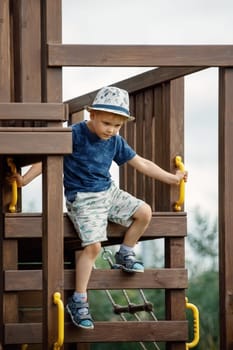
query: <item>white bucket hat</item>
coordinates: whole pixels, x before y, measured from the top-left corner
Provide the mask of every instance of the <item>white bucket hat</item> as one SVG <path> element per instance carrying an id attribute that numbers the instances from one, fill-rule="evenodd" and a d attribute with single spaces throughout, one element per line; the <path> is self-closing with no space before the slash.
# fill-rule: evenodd
<path id="1" fill-rule="evenodd" d="M 129 115 L 129 96 L 127 91 L 116 87 L 103 87 L 97 94 L 91 106 L 87 106 L 86 109 L 90 112 L 91 110 L 104 111 L 112 113 L 123 116 L 129 119 L 130 120 L 134 120 L 135 118 Z"/>

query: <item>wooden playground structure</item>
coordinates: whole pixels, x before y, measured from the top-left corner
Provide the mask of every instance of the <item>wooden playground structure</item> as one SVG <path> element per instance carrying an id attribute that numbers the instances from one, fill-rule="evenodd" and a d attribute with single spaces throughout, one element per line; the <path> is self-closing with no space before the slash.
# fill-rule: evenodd
<path id="1" fill-rule="evenodd" d="M 184 155 L 184 76 L 212 66 L 219 67 L 219 243 L 220 279 L 220 349 L 229 350 L 233 348 L 233 269 L 232 257 L 233 245 L 232 235 L 233 219 L 231 202 L 233 197 L 233 168 L 231 164 L 233 157 L 233 46 L 227 45 L 203 46 L 179 46 L 63 45 L 61 38 L 61 0 L 0 0 L 0 141 L 1 195 L 0 238 L 1 242 L 0 283 L 0 343 L 3 349 L 27 349 L 88 349 L 90 344 L 98 342 L 165 342 L 167 350 L 185 350 L 188 339 L 188 325 L 186 317 L 185 291 L 189 285 L 185 266 L 185 237 L 187 233 L 186 212 L 173 212 L 173 206 L 179 195 L 177 190 L 145 178 L 126 166 L 120 171 L 120 183 L 123 188 L 145 200 L 152 206 L 153 218 L 142 240 L 164 239 L 164 269 L 147 269 L 143 275 L 127 278 L 121 271 L 108 269 L 94 269 L 88 288 L 92 290 L 145 289 L 165 289 L 165 320 L 104 322 L 98 320 L 93 331 L 86 331 L 73 326 L 67 317 L 62 328 L 62 302 L 74 288 L 74 270 L 68 267 L 64 268 L 64 260 L 73 260 L 74 249 L 80 249 L 80 243 L 69 220 L 63 212 L 63 190 L 62 179 L 63 155 L 72 152 L 70 128 L 62 126 L 64 121 L 72 123 L 81 119 L 84 106 L 92 102 L 95 92 L 62 103 L 62 67 L 69 66 L 131 66 L 160 67 L 146 73 L 114 84 L 129 91 L 131 111 L 137 120 L 126 125 L 122 133 L 139 154 L 154 161 L 166 169 L 173 171 L 175 155 Z M 6 172 L 14 170 L 41 160 L 43 165 L 42 184 L 43 213 L 21 213 L 21 192 L 18 188 L 18 200 L 16 210 L 8 210 L 12 199 L 12 189 L 5 181 Z M 119 244 L 125 229 L 118 225 L 108 224 L 109 245 Z M 59 345 L 64 334 L 64 345 Z"/>

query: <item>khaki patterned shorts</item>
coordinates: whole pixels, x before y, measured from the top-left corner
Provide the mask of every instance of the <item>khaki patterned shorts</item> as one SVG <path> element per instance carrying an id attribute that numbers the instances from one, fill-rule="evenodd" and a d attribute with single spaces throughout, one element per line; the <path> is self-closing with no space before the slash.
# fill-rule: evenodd
<path id="1" fill-rule="evenodd" d="M 72 203 L 66 200 L 67 213 L 73 224 L 82 242 L 82 246 L 86 246 L 97 242 L 106 241 L 107 239 L 107 231 L 106 231 L 108 220 L 122 225 L 128 227 L 131 225 L 133 215 L 144 202 L 141 200 L 120 189 L 113 182 L 108 190 L 99 192 L 78 192 L 74 201 Z"/>

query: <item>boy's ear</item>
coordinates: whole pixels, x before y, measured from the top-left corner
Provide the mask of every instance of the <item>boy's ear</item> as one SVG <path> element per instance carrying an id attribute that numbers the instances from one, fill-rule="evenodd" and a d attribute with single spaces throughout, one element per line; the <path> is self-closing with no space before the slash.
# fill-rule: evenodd
<path id="1" fill-rule="evenodd" d="M 91 120 L 93 120 L 96 114 L 94 110 L 91 110 L 89 116 Z"/>

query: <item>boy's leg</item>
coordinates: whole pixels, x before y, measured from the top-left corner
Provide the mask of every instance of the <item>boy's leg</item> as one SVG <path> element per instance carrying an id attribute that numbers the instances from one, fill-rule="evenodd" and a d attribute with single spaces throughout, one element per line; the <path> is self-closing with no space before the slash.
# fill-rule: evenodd
<path id="1" fill-rule="evenodd" d="M 123 244 L 130 247 L 134 247 L 147 228 L 151 220 L 152 214 L 150 206 L 146 203 L 143 203 L 136 211 L 133 215 L 132 217 L 133 221 L 131 225 L 126 232 L 124 237 Z"/>
<path id="2" fill-rule="evenodd" d="M 82 251 L 78 252 L 76 252 L 76 283 L 75 288 L 77 292 L 82 293 L 86 292 L 87 290 L 87 286 L 89 281 L 93 266 L 98 255 L 101 249 L 101 245 L 99 242 L 92 244 L 85 247 Z"/>
<path id="3" fill-rule="evenodd" d="M 151 220 L 151 216 L 152 214 L 151 209 L 149 205 L 144 202 L 135 212 L 132 217 L 133 221 L 131 225 L 128 229 L 124 237 L 124 239 L 119 251 L 115 254 L 116 263 L 122 266 L 123 269 L 127 272 L 144 272 L 144 267 L 142 262 L 136 260 L 134 250 L 135 245 L 143 234 L 148 226 Z"/>
<path id="4" fill-rule="evenodd" d="M 95 260 L 101 248 L 101 243 L 95 243 L 85 247 L 82 251 L 78 253 L 76 251 L 76 284 L 75 291 L 73 295 L 69 300 L 66 308 L 69 313 L 74 324 L 80 327 L 85 328 L 94 329 L 93 321 L 89 312 L 89 306 L 87 300 L 87 287 Z"/>

